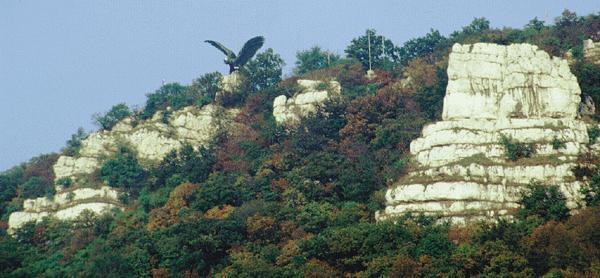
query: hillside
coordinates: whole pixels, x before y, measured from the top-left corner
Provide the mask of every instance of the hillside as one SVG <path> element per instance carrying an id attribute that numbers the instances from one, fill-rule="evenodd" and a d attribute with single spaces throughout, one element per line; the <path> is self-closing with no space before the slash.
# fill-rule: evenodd
<path id="1" fill-rule="evenodd" d="M 0 174 L 0 277 L 318 277 L 538 277 L 600 277 L 600 176 L 598 172 L 600 101 L 600 13 L 580 17 L 566 10 L 551 26 L 535 19 L 521 29 L 493 29 L 484 17 L 445 37 L 435 30 L 398 46 L 388 40 L 370 40 L 379 36 L 373 29 L 349 42 L 343 58 L 316 47 L 298 52 L 293 75 L 282 80 L 283 60 L 271 49 L 266 49 L 230 75 L 206 73 L 188 85 L 166 84 L 147 96 L 146 106 L 135 110 L 122 103 L 95 117 L 99 130 L 89 134 L 79 129 L 60 153 L 42 155 Z"/>

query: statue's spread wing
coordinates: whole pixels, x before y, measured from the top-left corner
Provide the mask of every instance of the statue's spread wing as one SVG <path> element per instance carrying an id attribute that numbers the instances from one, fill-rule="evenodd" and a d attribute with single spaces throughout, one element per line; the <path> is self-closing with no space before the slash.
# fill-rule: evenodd
<path id="1" fill-rule="evenodd" d="M 264 43 L 265 39 L 261 36 L 257 36 L 247 41 L 239 53 L 237 58 L 235 61 L 235 65 L 238 66 L 242 66 L 250 60 L 258 50 L 259 49 L 261 48 Z"/>
<path id="2" fill-rule="evenodd" d="M 205 42 L 210 44 L 221 51 L 229 58 L 235 58 L 236 56 L 234 52 L 224 46 L 220 43 L 215 41 L 210 40 L 206 40 Z"/>

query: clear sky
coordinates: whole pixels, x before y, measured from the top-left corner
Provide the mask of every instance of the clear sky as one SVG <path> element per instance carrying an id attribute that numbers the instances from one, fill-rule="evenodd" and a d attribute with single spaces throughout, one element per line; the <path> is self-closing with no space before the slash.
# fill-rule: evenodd
<path id="1" fill-rule="evenodd" d="M 91 118 L 93 113 L 107 111 L 112 105 L 122 102 L 132 106 L 144 104 L 146 94 L 158 88 L 163 80 L 186 84 L 203 73 L 214 71 L 226 72 L 222 54 L 203 42 L 206 38 L 217 40 L 237 51 L 246 40 L 255 35 L 266 36 L 265 48 L 270 46 L 285 59 L 288 73 L 294 64 L 296 52 L 317 45 L 341 54 L 352 38 L 359 36 L 368 28 L 373 28 L 397 44 L 401 44 L 409 39 L 426 34 L 430 28 L 438 29 L 445 35 L 466 25 L 475 17 L 483 16 L 489 19 L 493 27 L 521 27 L 535 16 L 550 22 L 566 8 L 581 15 L 600 11 L 600 1 L 427 1 L 332 1 L 318 0 L 288 1 L 174 1 L 124 0 L 88 1 L 54 1 L 1 0 L 0 5 L 0 172 L 39 154 L 59 151 L 68 139 L 80 126 L 88 130 L 94 129 Z"/>

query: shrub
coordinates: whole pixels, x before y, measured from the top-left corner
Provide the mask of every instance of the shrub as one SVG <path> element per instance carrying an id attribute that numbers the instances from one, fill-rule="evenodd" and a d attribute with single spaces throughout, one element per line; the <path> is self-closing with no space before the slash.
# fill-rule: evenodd
<path id="1" fill-rule="evenodd" d="M 145 107 L 141 114 L 141 119 L 146 119 L 150 118 L 158 111 L 170 107 L 175 110 L 183 107 L 187 105 L 191 105 L 193 103 L 193 99 L 186 93 L 187 89 L 188 88 L 177 83 L 170 83 L 164 85 L 153 93 L 147 95 L 147 99 Z"/>
<path id="2" fill-rule="evenodd" d="M 535 152 L 535 148 L 533 143 L 524 143 L 518 142 L 511 137 L 503 135 L 501 135 L 500 143 L 502 144 L 505 150 L 505 155 L 507 159 L 511 161 L 515 161 L 521 158 L 527 158 L 532 156 Z"/>
<path id="3" fill-rule="evenodd" d="M 115 105 L 107 112 L 103 115 L 101 114 L 97 114 L 93 116 L 94 121 L 100 128 L 104 130 L 109 130 L 113 128 L 118 122 L 132 114 L 128 106 L 123 103 Z"/>
<path id="4" fill-rule="evenodd" d="M 69 177 L 64 177 L 59 179 L 54 183 L 57 185 L 64 186 L 62 187 L 67 188 L 71 186 L 72 184 L 73 183 L 71 178 Z"/>
<path id="5" fill-rule="evenodd" d="M 588 145 L 591 145 L 596 143 L 597 139 L 600 135 L 600 128 L 597 127 L 599 126 L 593 126 L 593 127 L 588 129 L 588 134 L 589 138 Z"/>
<path id="6" fill-rule="evenodd" d="M 519 202 L 521 206 L 518 212 L 518 215 L 522 220 L 530 216 L 535 216 L 539 217 L 545 221 L 555 220 L 558 221 L 563 220 L 569 217 L 569 210 L 566 204 L 566 198 L 560 191 L 557 186 L 546 186 L 538 182 L 532 182 L 529 186 L 529 191 L 523 196 Z"/>
<path id="7" fill-rule="evenodd" d="M 66 154 L 64 155 L 74 156 L 78 155 L 81 145 L 81 143 L 88 135 L 82 127 L 80 127 L 75 134 L 71 135 L 71 139 L 69 139 L 66 143 L 66 147 L 62 151 Z"/>
<path id="8" fill-rule="evenodd" d="M 558 150 L 559 149 L 564 148 L 566 147 L 566 143 L 563 141 L 559 139 L 555 136 L 554 135 L 553 141 L 552 139 L 551 144 L 554 150 Z"/>
<path id="9" fill-rule="evenodd" d="M 599 204 L 600 204 L 600 171 L 597 171 L 595 175 L 593 175 L 588 185 L 583 186 L 581 189 L 581 193 L 583 194 L 585 203 L 588 206 L 595 206 Z"/>
<path id="10" fill-rule="evenodd" d="M 138 162 L 133 153 L 128 147 L 121 146 L 115 156 L 104 163 L 100 170 L 100 179 L 111 186 L 130 189 L 141 187 L 141 183 L 145 175 L 145 171 Z"/>

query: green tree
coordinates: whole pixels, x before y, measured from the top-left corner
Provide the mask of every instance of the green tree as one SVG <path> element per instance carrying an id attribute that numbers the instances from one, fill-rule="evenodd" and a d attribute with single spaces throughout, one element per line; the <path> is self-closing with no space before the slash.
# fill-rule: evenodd
<path id="1" fill-rule="evenodd" d="M 428 55 L 432 53 L 440 46 L 446 41 L 446 38 L 440 34 L 438 30 L 431 29 L 429 33 L 422 37 L 412 39 L 406 42 L 398 51 L 400 60 L 403 65 L 407 65 L 408 62 L 413 59 L 418 57 L 422 57 Z"/>
<path id="2" fill-rule="evenodd" d="M 295 74 L 300 75 L 316 70 L 326 68 L 331 66 L 335 64 L 340 58 L 340 56 L 336 54 L 329 51 L 322 51 L 319 46 L 315 46 L 307 50 L 297 52 L 296 56 L 297 60 L 295 63 L 296 67 L 294 70 Z"/>
<path id="3" fill-rule="evenodd" d="M 275 85 L 282 79 L 282 70 L 285 63 L 279 54 L 274 53 L 273 49 L 269 48 L 267 50 L 256 55 L 256 57 L 249 61 L 243 69 L 243 74 L 246 76 L 250 91 L 258 91 L 266 89 Z"/>
<path id="4" fill-rule="evenodd" d="M 145 171 L 139 163 L 134 154 L 129 148 L 122 146 L 114 157 L 105 162 L 100 169 L 100 178 L 110 186 L 125 188 L 130 189 L 140 188 L 142 185 L 141 183 L 145 176 Z"/>
<path id="5" fill-rule="evenodd" d="M 540 20 L 536 17 L 533 18 L 533 19 L 528 22 L 525 26 L 526 31 L 528 29 L 538 31 L 538 32 L 542 30 L 546 27 L 544 21 Z"/>
<path id="6" fill-rule="evenodd" d="M 101 129 L 105 130 L 109 130 L 120 121 L 125 118 L 131 115 L 131 111 L 127 105 L 123 103 L 115 105 L 107 112 L 103 115 L 99 114 L 94 115 L 94 121 Z"/>
<path id="7" fill-rule="evenodd" d="M 376 68 L 390 70 L 394 68 L 399 61 L 398 49 L 391 40 L 387 39 L 382 40 L 383 36 L 382 35 L 378 35 L 374 29 L 368 29 L 362 37 L 354 38 L 345 50 L 345 52 L 349 58 L 355 58 L 362 64 L 364 69 L 369 69 L 369 38 L 370 36 L 371 54 L 371 62 L 372 68 Z"/>
<path id="8" fill-rule="evenodd" d="M 188 89 L 188 94 L 190 94 L 191 98 L 195 99 L 195 104 L 200 107 L 211 102 L 215 99 L 216 94 L 219 90 L 222 77 L 222 74 L 218 72 L 214 72 L 205 74 L 194 80 Z"/>

